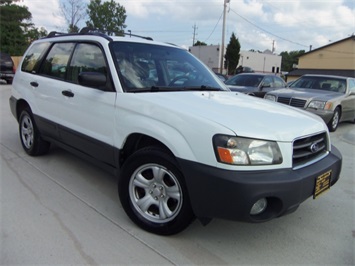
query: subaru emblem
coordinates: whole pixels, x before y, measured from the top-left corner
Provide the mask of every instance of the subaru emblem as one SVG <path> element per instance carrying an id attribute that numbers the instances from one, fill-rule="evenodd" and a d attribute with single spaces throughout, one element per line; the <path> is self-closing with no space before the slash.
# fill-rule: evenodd
<path id="1" fill-rule="evenodd" d="M 310 150 L 313 154 L 314 153 L 318 152 L 319 148 L 318 143 L 314 143 L 310 146 Z"/>

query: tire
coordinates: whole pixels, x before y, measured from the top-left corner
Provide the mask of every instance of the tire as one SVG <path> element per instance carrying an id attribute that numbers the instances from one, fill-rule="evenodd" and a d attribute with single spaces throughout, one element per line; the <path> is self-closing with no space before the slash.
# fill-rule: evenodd
<path id="1" fill-rule="evenodd" d="M 25 108 L 20 114 L 19 123 L 19 134 L 22 146 L 26 153 L 32 156 L 36 156 L 44 154 L 48 152 L 50 145 L 50 143 L 42 139 L 35 123 L 32 113 L 29 108 Z"/>
<path id="2" fill-rule="evenodd" d="M 122 168 L 118 184 L 118 190 L 121 203 L 125 211 L 133 222 L 146 231 L 160 235 L 171 235 L 176 234 L 184 230 L 195 218 L 191 207 L 187 190 L 183 176 L 177 166 L 174 158 L 169 154 L 160 148 L 150 147 L 139 150 L 127 159 Z"/>
<path id="3" fill-rule="evenodd" d="M 341 108 L 337 107 L 336 108 L 334 111 L 333 117 L 331 119 L 328 123 L 327 125 L 330 132 L 332 132 L 336 131 L 337 128 L 339 124 L 341 114 L 340 109 Z"/>

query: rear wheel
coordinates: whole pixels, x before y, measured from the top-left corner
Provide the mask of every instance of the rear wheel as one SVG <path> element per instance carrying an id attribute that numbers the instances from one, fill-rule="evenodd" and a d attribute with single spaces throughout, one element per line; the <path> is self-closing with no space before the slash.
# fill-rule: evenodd
<path id="1" fill-rule="evenodd" d="M 128 158 L 122 169 L 119 181 L 119 194 L 122 205 L 127 214 L 132 220 L 135 223 L 143 229 L 150 232 L 161 235 L 170 235 L 178 233 L 183 230 L 193 221 L 194 217 L 190 204 L 189 198 L 182 174 L 178 168 L 173 157 L 162 149 L 150 147 L 138 151 Z"/>
<path id="2" fill-rule="evenodd" d="M 21 143 L 23 147 L 27 154 L 34 156 L 39 155 L 46 153 L 49 149 L 50 143 L 42 139 L 34 121 L 32 113 L 29 108 L 25 108 L 20 114 L 19 123 L 19 132 Z"/>
<path id="3" fill-rule="evenodd" d="M 340 109 L 338 106 L 334 111 L 333 117 L 331 119 L 328 123 L 327 125 L 330 132 L 332 132 L 336 131 L 337 128 L 339 124 L 341 114 Z"/>

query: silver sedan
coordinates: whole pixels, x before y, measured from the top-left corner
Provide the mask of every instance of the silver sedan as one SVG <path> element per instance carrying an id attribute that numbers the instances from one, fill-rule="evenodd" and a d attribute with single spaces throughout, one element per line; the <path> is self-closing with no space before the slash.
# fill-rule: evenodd
<path id="1" fill-rule="evenodd" d="M 267 93 L 264 98 L 273 101 L 304 109 L 320 116 L 325 122 L 331 132 L 335 131 L 337 128 L 339 123 L 343 121 L 351 121 L 355 123 L 355 79 L 348 77 L 321 75 L 304 75 L 289 85 L 289 88 L 272 91 Z"/>

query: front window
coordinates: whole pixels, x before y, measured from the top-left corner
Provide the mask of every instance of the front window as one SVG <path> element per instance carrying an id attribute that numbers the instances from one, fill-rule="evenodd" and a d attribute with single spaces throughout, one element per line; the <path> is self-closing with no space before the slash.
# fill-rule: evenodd
<path id="1" fill-rule="evenodd" d="M 78 78 L 80 73 L 85 72 L 90 72 L 101 73 L 107 76 L 107 68 L 105 58 L 103 53 L 99 47 L 94 44 L 85 43 L 81 43 L 77 45 L 77 46 L 74 52 L 69 66 L 68 73 L 68 80 L 78 84 Z"/>
<path id="2" fill-rule="evenodd" d="M 227 90 L 218 79 L 211 71 L 187 51 L 179 48 L 147 44 L 127 42 L 112 42 L 110 48 L 116 63 L 117 70 L 122 86 L 126 92 L 158 91 L 187 90 Z"/>

